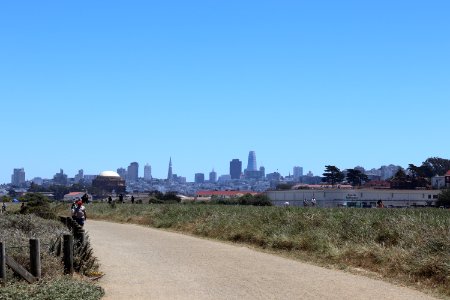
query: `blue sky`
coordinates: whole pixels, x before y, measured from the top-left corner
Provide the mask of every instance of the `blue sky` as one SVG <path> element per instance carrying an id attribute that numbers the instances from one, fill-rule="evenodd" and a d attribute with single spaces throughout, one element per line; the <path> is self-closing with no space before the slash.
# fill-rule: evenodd
<path id="1" fill-rule="evenodd" d="M 320 176 L 326 163 L 345 169 L 360 165 L 370 168 L 392 163 L 405 166 L 409 163 L 419 164 L 429 156 L 450 157 L 450 139 L 445 135 L 449 127 L 450 89 L 450 1 L 299 1 L 31 1 L 3 1 L 0 5 L 0 90 L 2 141 L 0 161 L 0 182 L 9 182 L 13 168 L 25 168 L 27 180 L 37 176 L 49 178 L 61 168 L 71 177 L 81 168 L 89 175 L 126 166 L 133 161 L 139 162 L 141 175 L 146 162 L 152 166 L 154 176 L 160 178 L 167 176 L 168 159 L 172 156 L 174 172 L 191 180 L 196 172 L 208 173 L 214 166 L 219 175 L 228 173 L 230 159 L 240 158 L 246 166 L 248 151 L 255 150 L 259 167 L 262 163 L 268 172 L 278 171 L 286 175 L 297 165 Z"/>

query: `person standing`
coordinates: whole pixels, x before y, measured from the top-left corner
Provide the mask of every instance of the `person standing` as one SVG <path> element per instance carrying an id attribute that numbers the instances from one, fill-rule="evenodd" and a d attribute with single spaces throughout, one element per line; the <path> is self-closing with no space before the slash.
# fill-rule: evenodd
<path id="1" fill-rule="evenodd" d="M 82 201 L 84 205 L 85 204 L 89 202 L 89 195 L 88 197 L 87 193 L 84 193 L 84 194 L 81 198 Z"/>
<path id="2" fill-rule="evenodd" d="M 134 204 L 135 199 L 133 195 L 131 197 L 131 203 Z"/>
<path id="3" fill-rule="evenodd" d="M 76 203 L 76 207 L 72 210 L 72 215 L 76 222 L 81 226 L 83 226 L 87 218 L 85 206 L 84 208 L 83 204 L 81 200 Z"/>

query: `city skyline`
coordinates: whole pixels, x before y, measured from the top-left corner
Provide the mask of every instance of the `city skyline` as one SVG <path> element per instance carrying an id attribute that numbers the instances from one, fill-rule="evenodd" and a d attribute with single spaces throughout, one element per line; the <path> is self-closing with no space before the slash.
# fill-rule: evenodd
<path id="1" fill-rule="evenodd" d="M 139 162 L 131 162 L 128 167 L 128 170 L 131 170 L 132 175 L 130 176 L 129 171 L 122 167 L 107 169 L 99 171 L 96 173 L 87 173 L 83 168 L 78 170 L 73 176 L 63 168 L 59 168 L 59 172 L 48 177 L 43 175 L 29 176 L 27 175 L 26 168 L 15 168 L 10 176 L 11 180 L 4 182 L 0 182 L 0 184 L 5 184 L 12 183 L 16 175 L 16 171 L 21 171 L 22 183 L 25 181 L 30 181 L 35 178 L 50 179 L 55 176 L 64 174 L 67 177 L 76 179 L 83 174 L 89 176 L 96 176 L 102 172 L 109 171 L 117 172 L 121 177 L 131 181 L 135 181 L 139 178 L 146 179 L 146 171 L 153 179 L 167 179 L 171 178 L 173 170 L 172 167 L 172 156 L 169 159 L 169 167 L 165 170 L 169 174 L 165 176 L 152 176 L 152 165 L 148 163 L 141 167 L 139 167 Z M 295 178 L 296 176 L 296 169 L 300 169 L 300 176 L 317 176 L 321 177 L 323 172 L 325 171 L 325 167 L 320 173 L 315 173 L 310 170 L 305 175 L 303 172 L 304 168 L 296 165 L 294 165 L 285 173 L 281 172 L 278 170 L 270 170 L 266 173 L 280 173 L 281 176 L 285 177 L 289 175 Z M 245 173 L 246 169 L 243 169 L 242 162 L 239 158 L 233 158 L 229 163 L 229 167 L 227 172 L 221 173 L 216 172 L 216 168 L 214 168 L 210 171 L 216 173 L 215 177 L 232 174 L 232 165 L 238 163 L 241 171 L 240 174 L 245 177 Z M 373 170 L 380 170 L 383 174 L 385 167 L 392 166 L 398 166 L 400 165 L 393 163 L 395 164 L 385 164 L 373 167 L 365 167 L 360 165 L 342 168 L 338 166 L 342 171 L 355 168 L 360 170 L 364 169 L 367 173 Z M 212 175 L 209 171 L 203 170 L 184 174 L 177 173 L 176 176 L 182 176 L 188 179 L 187 182 L 196 182 L 196 174 L 203 174 L 206 180 L 206 174 Z M 256 156 L 255 151 L 249 151 L 248 157 L 252 164 L 256 165 Z M 388 177 L 394 176 L 390 172 Z M 261 168 L 265 169 L 265 167 L 261 164 Z M 400 166 L 406 169 L 407 169 L 407 166 Z M 121 170 L 126 172 L 124 174 Z"/>
<path id="2" fill-rule="evenodd" d="M 173 158 L 173 173 L 185 176 L 192 182 L 197 172 L 208 173 L 213 166 L 218 175 L 228 174 L 230 160 L 238 157 L 246 168 L 249 149 L 257 152 L 258 166 L 264 166 L 267 173 L 289 174 L 296 165 L 321 176 L 325 165 L 334 165 L 342 169 L 362 165 L 369 169 L 393 163 L 405 167 L 410 163 L 419 165 L 429 157 L 450 157 L 450 141 L 445 137 L 450 107 L 450 40 L 448 36 L 450 2 L 442 0 L 427 2 L 401 0 L 397 1 L 357 2 L 348 0 L 315 2 L 293 1 L 193 1 L 116 3 L 101 1 L 56 2 L 44 0 L 36 2 L 5 2 L 0 5 L 0 66 L 0 93 L 2 152 L 0 159 L 0 182 L 10 182 L 13 169 L 24 168 L 28 178 L 37 176 L 51 177 L 61 168 L 72 177 L 82 168 L 87 175 L 127 167 L 131 162 L 150 163 L 154 178 L 166 178 L 168 157 Z"/>

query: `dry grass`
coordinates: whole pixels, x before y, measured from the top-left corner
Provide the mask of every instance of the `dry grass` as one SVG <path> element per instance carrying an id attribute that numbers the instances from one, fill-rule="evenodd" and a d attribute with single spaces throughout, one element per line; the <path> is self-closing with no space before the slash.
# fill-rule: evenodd
<path id="1" fill-rule="evenodd" d="M 56 257 L 51 251 L 59 238 L 64 234 L 70 233 L 59 221 L 42 219 L 33 214 L 22 215 L 13 213 L 14 209 L 5 214 L 0 215 L 0 239 L 5 243 L 6 254 L 15 260 L 29 270 L 30 269 L 29 254 L 29 238 L 40 238 L 42 280 L 34 284 L 29 285 L 7 268 L 6 284 L 2 284 L 0 291 L 0 299 L 73 299 L 74 294 L 86 299 L 99 299 L 103 293 L 102 289 L 86 281 L 73 279 L 68 277 L 63 277 L 63 267 L 61 257 Z M 93 260 L 86 256 L 77 256 L 78 252 L 85 254 L 80 247 L 75 249 L 75 260 L 82 260 L 85 262 L 90 262 Z M 88 270 L 86 264 L 82 264 L 84 269 Z"/>
<path id="2" fill-rule="evenodd" d="M 122 204 L 113 208 L 106 204 L 92 204 L 87 207 L 89 218 L 109 220 L 117 222 L 127 222 L 174 230 L 215 239 L 249 244 L 261 248 L 284 253 L 292 256 L 342 268 L 344 266 L 365 270 L 387 278 L 420 288 L 436 291 L 442 295 L 450 296 L 450 210 L 426 209 L 329 209 L 233 206 L 180 204 L 166 205 L 140 205 Z"/>

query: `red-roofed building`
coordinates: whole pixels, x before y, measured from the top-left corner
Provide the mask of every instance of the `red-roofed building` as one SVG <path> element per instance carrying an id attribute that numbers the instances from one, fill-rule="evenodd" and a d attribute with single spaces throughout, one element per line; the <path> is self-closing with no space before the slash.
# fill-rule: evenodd
<path id="1" fill-rule="evenodd" d="M 196 194 L 197 197 L 209 197 L 216 196 L 222 198 L 227 198 L 240 197 L 246 194 L 256 195 L 260 193 L 258 193 L 253 191 L 225 191 L 205 190 L 198 190 Z"/>

